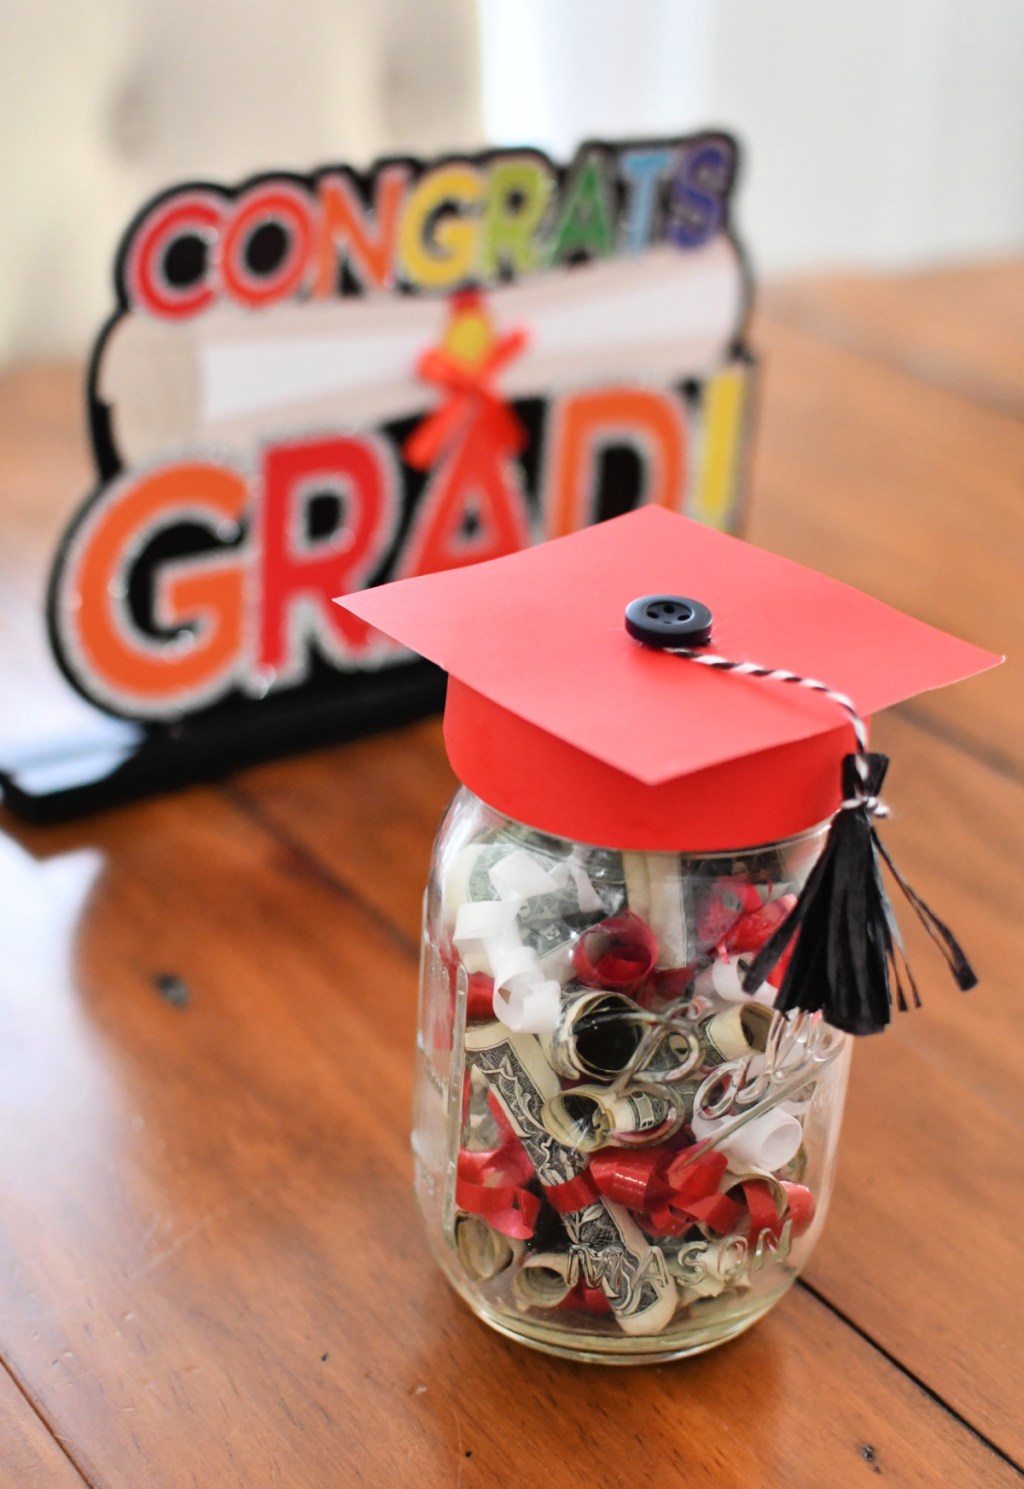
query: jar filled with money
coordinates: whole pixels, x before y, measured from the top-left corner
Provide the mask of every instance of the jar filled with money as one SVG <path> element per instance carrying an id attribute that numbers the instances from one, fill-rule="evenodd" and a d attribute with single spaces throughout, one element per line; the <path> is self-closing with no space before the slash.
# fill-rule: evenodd
<path id="1" fill-rule="evenodd" d="M 417 1192 L 436 1258 L 459 1293 L 496 1328 L 551 1351 L 596 1359 L 664 1360 L 702 1350 L 747 1328 L 792 1284 L 823 1220 L 846 1078 L 849 1039 L 813 1014 L 787 1019 L 772 1009 L 776 985 L 745 993 L 742 978 L 751 958 L 789 911 L 824 839 L 825 828 L 754 850 L 698 855 L 609 850 L 535 831 L 499 814 L 462 788 L 449 809 L 437 842 L 426 903 L 414 1149 Z"/>
<path id="2" fill-rule="evenodd" d="M 888 877 L 907 898 L 965 990 L 974 976 L 953 934 L 895 868 L 877 830 L 887 758 L 868 749 L 867 717 L 887 705 L 992 665 L 996 659 L 828 579 L 661 509 L 649 507 L 510 557 L 369 589 L 343 602 L 360 618 L 448 670 L 444 745 L 460 783 L 436 842 L 425 905 L 414 1138 L 416 1186 L 432 1250 L 448 1279 L 473 1310 L 501 1332 L 550 1352 L 597 1362 L 656 1362 L 696 1353 L 742 1332 L 793 1284 L 823 1224 L 832 1182 L 851 1038 L 884 1030 L 892 1011 L 919 1001 L 884 885 Z"/>

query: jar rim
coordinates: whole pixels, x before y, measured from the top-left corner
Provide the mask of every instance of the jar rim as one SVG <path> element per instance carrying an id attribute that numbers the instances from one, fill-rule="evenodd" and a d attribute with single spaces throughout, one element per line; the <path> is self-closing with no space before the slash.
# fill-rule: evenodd
<path id="1" fill-rule="evenodd" d="M 722 849 L 674 849 L 654 848 L 650 849 L 622 848 L 609 844 L 590 843 L 581 839 L 569 838 L 559 833 L 539 827 L 497 809 L 464 784 L 460 784 L 455 798 L 464 793 L 477 802 L 495 818 L 496 824 L 511 823 L 542 836 L 561 840 L 593 851 L 614 853 L 629 852 L 643 852 L 651 856 L 706 861 L 716 859 L 730 860 L 746 855 L 793 847 L 826 833 L 834 818 L 834 814 L 799 832 L 782 838 Z"/>

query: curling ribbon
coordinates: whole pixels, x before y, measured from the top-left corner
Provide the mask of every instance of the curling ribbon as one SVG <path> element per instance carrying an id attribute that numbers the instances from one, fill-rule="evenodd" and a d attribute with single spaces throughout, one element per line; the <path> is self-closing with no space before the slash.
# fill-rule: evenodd
<path id="1" fill-rule="evenodd" d="M 467 463 L 483 458 L 494 460 L 518 452 L 525 445 L 525 429 L 491 385 L 497 374 L 524 349 L 527 339 L 525 331 L 518 328 L 499 337 L 487 355 L 474 365 L 457 359 L 437 347 L 427 351 L 417 362 L 417 375 L 424 381 L 435 384 L 447 398 L 421 422 L 404 443 L 402 455 L 413 468 L 425 470 L 439 463 L 448 453 L 461 450 Z M 466 309 L 479 302 L 479 297 L 472 292 L 455 297 L 455 309 Z"/>
<path id="2" fill-rule="evenodd" d="M 584 1209 L 593 1202 L 597 1195 L 597 1185 L 585 1170 L 573 1178 L 560 1184 L 543 1186 L 545 1197 L 557 1213 L 564 1215 Z"/>
<path id="3" fill-rule="evenodd" d="M 585 931 L 574 948 L 573 962 L 578 981 L 589 987 L 626 992 L 635 991 L 654 970 L 658 956 L 658 943 L 650 927 L 636 913 L 628 912 L 623 915 L 607 919 Z"/>
<path id="4" fill-rule="evenodd" d="M 539 1198 L 522 1184 L 533 1174 L 532 1165 L 518 1140 L 506 1134 L 499 1148 L 484 1150 L 461 1150 L 458 1156 L 455 1195 L 456 1205 L 465 1212 L 485 1218 L 497 1231 L 513 1239 L 528 1239 L 533 1235 L 540 1207 Z"/>
<path id="5" fill-rule="evenodd" d="M 612 1306 L 607 1296 L 601 1288 L 588 1287 L 581 1282 L 556 1306 L 561 1309 L 577 1309 L 599 1314 L 612 1312 Z"/>
<path id="6" fill-rule="evenodd" d="M 778 1240 L 788 1218 L 794 1238 L 804 1233 L 814 1219 L 815 1205 L 813 1193 L 803 1185 L 775 1181 L 775 1187 L 786 1199 L 780 1214 L 772 1185 L 761 1179 L 745 1179 L 729 1188 L 742 1190 L 744 1204 L 719 1190 L 728 1164 L 724 1154 L 714 1149 L 701 1154 L 694 1147 L 678 1150 L 659 1148 L 631 1151 L 607 1149 L 593 1155 L 588 1172 L 600 1195 L 647 1217 L 650 1231 L 663 1236 L 682 1235 L 692 1224 L 702 1224 L 724 1236 L 735 1229 L 747 1213 L 752 1237 L 766 1231 Z"/>
<path id="7" fill-rule="evenodd" d="M 813 1194 L 806 1186 L 782 1181 L 778 1183 L 786 1201 L 780 1213 L 769 1182 L 760 1179 L 742 1180 L 739 1186 L 743 1193 L 750 1221 L 750 1234 L 755 1240 L 766 1231 L 778 1241 L 785 1224 L 789 1219 L 793 1238 L 802 1235 L 812 1223 L 815 1212 L 815 1202 Z"/>
<path id="8" fill-rule="evenodd" d="M 468 978 L 466 1009 L 467 1020 L 492 1020 L 494 1016 L 493 1008 L 494 986 L 493 979 L 483 973 L 472 973 Z"/>
<path id="9" fill-rule="evenodd" d="M 785 895 L 741 916 L 726 933 L 717 948 L 729 956 L 758 951 L 788 917 L 796 904 L 796 895 Z"/>
<path id="10" fill-rule="evenodd" d="M 634 996 L 643 1008 L 658 1008 L 682 998 L 686 994 L 694 980 L 700 963 L 694 962 L 683 967 L 666 969 L 656 969 L 651 976 L 645 988 Z"/>
<path id="11" fill-rule="evenodd" d="M 593 1155 L 588 1171 L 599 1192 L 606 1198 L 647 1216 L 652 1230 L 661 1235 L 682 1235 L 692 1224 L 703 1224 L 723 1235 L 735 1228 L 743 1214 L 743 1206 L 718 1190 L 727 1166 L 725 1154 L 712 1150 L 699 1154 L 694 1147 L 678 1150 L 657 1147 L 637 1150 L 606 1149 Z"/>
<path id="12" fill-rule="evenodd" d="M 801 1124 L 795 1115 L 783 1106 L 776 1105 L 738 1124 L 729 1117 L 706 1118 L 696 1111 L 691 1118 L 691 1127 L 696 1137 L 703 1141 L 713 1140 L 727 1158 L 734 1163 L 772 1173 L 793 1159 L 799 1149 L 803 1134 Z"/>
<path id="13" fill-rule="evenodd" d="M 697 915 L 697 934 L 699 942 L 704 946 L 716 945 L 722 941 L 741 917 L 760 908 L 762 902 L 756 886 L 737 879 L 725 879 L 716 883 L 702 904 Z"/>

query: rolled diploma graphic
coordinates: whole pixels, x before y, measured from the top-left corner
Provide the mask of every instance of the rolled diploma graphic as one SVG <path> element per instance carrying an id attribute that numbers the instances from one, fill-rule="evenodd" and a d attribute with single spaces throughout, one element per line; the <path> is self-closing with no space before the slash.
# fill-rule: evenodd
<path id="1" fill-rule="evenodd" d="M 356 429 L 414 415 L 434 402 L 433 394 L 416 378 L 417 359 L 441 337 L 449 315 L 446 297 L 388 295 L 293 302 L 253 312 L 222 304 L 188 321 L 167 323 L 131 311 L 115 325 L 103 348 L 97 381 L 97 395 L 110 408 L 113 439 L 124 464 L 140 464 L 174 448 L 217 445 L 245 459 L 270 432 L 280 437 L 333 428 Z M 508 400 L 594 385 L 660 385 L 705 376 L 721 365 L 742 328 L 745 305 L 744 275 L 735 246 L 722 234 L 689 251 L 662 244 L 638 255 L 578 265 L 486 291 L 486 301 L 497 331 L 525 327 L 529 340 L 524 352 L 501 376 L 501 391 Z"/>

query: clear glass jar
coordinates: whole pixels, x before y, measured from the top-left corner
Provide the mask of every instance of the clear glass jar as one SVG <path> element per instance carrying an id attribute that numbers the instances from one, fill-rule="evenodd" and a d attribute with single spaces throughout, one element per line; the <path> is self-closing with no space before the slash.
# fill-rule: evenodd
<path id="1" fill-rule="evenodd" d="M 824 842 L 827 824 L 786 842 L 710 855 L 617 852 L 552 837 L 500 816 L 463 787 L 454 797 L 438 834 L 425 902 L 414 1135 L 416 1188 L 433 1252 L 450 1282 L 476 1313 L 503 1333 L 553 1353 L 597 1362 L 650 1363 L 694 1354 L 736 1335 L 763 1315 L 793 1283 L 809 1254 L 827 1209 L 849 1057 L 849 1039 L 813 1015 L 780 1016 L 770 1008 L 776 989 L 767 983 L 748 998 L 740 987 L 745 963 L 788 910 Z"/>

